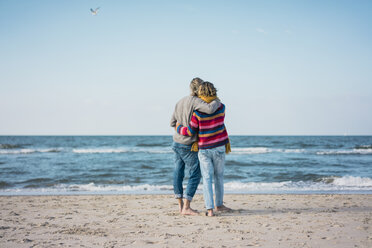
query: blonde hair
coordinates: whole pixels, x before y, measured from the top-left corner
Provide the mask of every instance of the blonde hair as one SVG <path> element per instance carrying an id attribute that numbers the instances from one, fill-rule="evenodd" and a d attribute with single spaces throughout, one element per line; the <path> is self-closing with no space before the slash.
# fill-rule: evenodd
<path id="1" fill-rule="evenodd" d="M 208 82 L 203 82 L 199 87 L 198 91 L 198 95 L 201 96 L 212 97 L 217 96 L 217 90 L 212 83 Z"/>
<path id="2" fill-rule="evenodd" d="M 190 84 L 191 96 L 198 96 L 198 90 L 200 86 L 204 81 L 201 79 L 197 77 L 195 78 L 193 78 Z"/>

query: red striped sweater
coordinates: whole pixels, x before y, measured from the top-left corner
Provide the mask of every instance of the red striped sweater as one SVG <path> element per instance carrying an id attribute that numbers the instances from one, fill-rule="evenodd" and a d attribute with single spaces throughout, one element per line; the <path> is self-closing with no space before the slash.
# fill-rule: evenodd
<path id="1" fill-rule="evenodd" d="M 221 103 L 221 106 L 217 109 L 215 113 L 211 114 L 207 114 L 194 110 L 189 126 L 185 127 L 178 123 L 177 124 L 176 129 L 179 134 L 187 136 L 191 136 L 196 133 L 198 133 L 198 143 L 199 149 L 209 149 L 224 145 L 229 142 L 228 135 L 224 124 L 225 112 L 225 105 Z"/>

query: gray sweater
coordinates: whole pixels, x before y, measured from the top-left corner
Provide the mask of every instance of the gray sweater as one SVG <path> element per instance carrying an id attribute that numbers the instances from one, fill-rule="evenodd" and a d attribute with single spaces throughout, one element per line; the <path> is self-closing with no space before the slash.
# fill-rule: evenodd
<path id="1" fill-rule="evenodd" d="M 217 99 L 208 104 L 199 98 L 195 96 L 187 96 L 183 98 L 176 104 L 175 109 L 170 122 L 170 127 L 175 127 L 177 122 L 187 127 L 189 125 L 192 115 L 195 110 L 209 114 L 213 113 L 217 110 L 220 105 L 220 101 Z M 176 131 L 173 136 L 173 140 L 178 143 L 187 145 L 191 145 L 193 142 L 197 141 L 197 135 L 191 136 L 185 136 L 178 134 Z"/>

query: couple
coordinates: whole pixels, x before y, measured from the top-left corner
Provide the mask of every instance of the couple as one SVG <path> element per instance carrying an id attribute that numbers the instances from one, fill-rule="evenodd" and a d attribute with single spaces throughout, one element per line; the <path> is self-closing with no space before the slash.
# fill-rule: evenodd
<path id="1" fill-rule="evenodd" d="M 203 193 L 207 216 L 214 216 L 214 207 L 212 181 L 214 177 L 216 211 L 229 211 L 230 209 L 223 205 L 224 186 L 223 180 L 225 157 L 225 153 L 230 152 L 230 145 L 228 135 L 224 124 L 225 110 L 225 106 L 221 103 L 217 97 L 216 90 L 213 84 L 209 82 L 205 82 L 199 78 L 194 78 L 190 84 L 191 96 L 184 97 L 177 103 L 171 119 L 171 127 L 174 127 L 176 131 L 173 137 L 173 143 L 172 148 L 175 153 L 174 188 L 175 197 L 178 201 L 180 213 L 184 215 L 195 215 L 199 214 L 189 206 L 197 189 L 201 176 L 203 177 Z M 189 168 L 189 178 L 184 197 L 183 193 L 183 183 L 185 166 Z"/>

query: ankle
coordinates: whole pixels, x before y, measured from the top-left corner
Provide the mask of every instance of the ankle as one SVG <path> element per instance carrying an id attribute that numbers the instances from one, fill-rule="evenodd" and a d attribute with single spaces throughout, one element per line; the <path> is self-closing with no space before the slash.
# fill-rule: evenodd
<path id="1" fill-rule="evenodd" d="M 190 209 L 191 208 L 190 205 L 190 201 L 186 199 L 184 203 L 184 209 Z"/>

